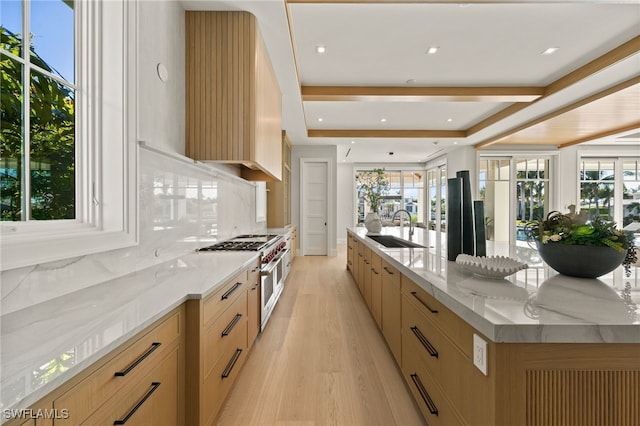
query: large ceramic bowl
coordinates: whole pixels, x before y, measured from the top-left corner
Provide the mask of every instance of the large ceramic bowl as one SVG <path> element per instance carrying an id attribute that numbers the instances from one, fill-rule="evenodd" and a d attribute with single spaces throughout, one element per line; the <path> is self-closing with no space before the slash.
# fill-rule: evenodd
<path id="1" fill-rule="evenodd" d="M 608 247 L 602 247 L 578 245 L 570 245 L 552 242 L 544 244 L 536 241 L 539 254 L 546 264 L 558 272 L 565 275 L 584 278 L 596 278 L 606 274 L 612 271 L 621 265 L 625 257 L 625 252 L 619 252 L 612 248 Z"/>
<path id="2" fill-rule="evenodd" d="M 502 256 L 473 256 L 465 254 L 459 254 L 456 259 L 456 263 L 460 264 L 465 269 L 480 277 L 495 279 L 501 279 L 520 270 L 528 268 L 528 265 L 511 258 Z"/>

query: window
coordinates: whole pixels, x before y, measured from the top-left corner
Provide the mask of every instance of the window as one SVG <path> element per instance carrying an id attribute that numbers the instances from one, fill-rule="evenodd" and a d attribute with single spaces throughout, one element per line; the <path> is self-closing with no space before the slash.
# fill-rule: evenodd
<path id="1" fill-rule="evenodd" d="M 528 222 L 542 218 L 548 213 L 550 202 L 549 198 L 550 158 L 537 157 L 481 157 L 479 163 L 479 198 L 484 201 L 485 216 L 484 220 L 487 240 L 509 243 L 515 241 L 516 245 L 526 245 L 525 228 Z"/>
<path id="2" fill-rule="evenodd" d="M 75 101 L 76 97 L 75 72 L 74 2 L 61 0 L 24 2 L 2 0 L 1 50 L 2 84 L 2 130 L 0 138 L 0 158 L 1 194 L 0 221 L 18 221 L 64 219 L 74 219 L 76 215 L 75 190 Z M 29 35 L 28 40 L 23 39 L 25 34 Z"/>
<path id="3" fill-rule="evenodd" d="M 532 158 L 530 159 L 516 159 L 516 198 L 517 202 L 516 209 L 516 240 L 526 241 L 525 228 L 528 223 L 544 218 L 549 210 L 548 199 L 546 195 L 548 184 L 549 159 Z"/>
<path id="4" fill-rule="evenodd" d="M 634 233 L 636 246 L 640 245 L 640 160 L 633 158 L 582 158 L 580 164 L 580 210 L 589 212 L 589 219 L 599 216 L 615 221 L 619 227 Z"/>
<path id="5" fill-rule="evenodd" d="M 424 196 L 424 184 L 425 174 L 423 170 L 385 170 L 385 176 L 389 183 L 389 191 L 384 196 L 378 213 L 383 222 L 390 222 L 393 215 L 398 209 L 404 209 L 410 212 L 413 224 L 423 223 L 425 215 Z M 364 223 L 366 206 L 362 191 L 357 188 L 358 212 L 357 219 L 357 223 Z M 364 172 L 368 170 L 357 170 L 356 175 L 361 172 Z M 404 215 L 405 221 L 408 216 Z"/>
<path id="6" fill-rule="evenodd" d="M 0 65 L 2 69 L 2 109 L 0 177 L 2 255 L 0 269 L 4 270 L 129 246 L 137 242 L 136 121 L 136 4 L 135 0 L 1 0 L 2 38 L 0 45 Z"/>
<path id="7" fill-rule="evenodd" d="M 509 241 L 509 220 L 510 190 L 509 186 L 511 170 L 510 159 L 498 158 L 492 159 L 481 159 L 479 163 L 479 198 L 484 201 L 485 224 L 486 238 L 491 241 Z"/>
<path id="8" fill-rule="evenodd" d="M 606 160 L 590 159 L 581 161 L 580 180 L 580 211 L 589 211 L 589 219 L 600 216 L 614 221 L 614 199 L 615 177 L 615 168 L 613 160 Z"/>

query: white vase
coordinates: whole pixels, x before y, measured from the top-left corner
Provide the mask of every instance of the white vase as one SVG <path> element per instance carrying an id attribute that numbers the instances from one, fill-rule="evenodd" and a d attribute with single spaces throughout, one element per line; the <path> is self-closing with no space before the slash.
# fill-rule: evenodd
<path id="1" fill-rule="evenodd" d="M 366 215 L 365 221 L 365 226 L 369 233 L 379 233 L 382 227 L 382 223 L 380 218 L 377 213 L 371 212 Z"/>

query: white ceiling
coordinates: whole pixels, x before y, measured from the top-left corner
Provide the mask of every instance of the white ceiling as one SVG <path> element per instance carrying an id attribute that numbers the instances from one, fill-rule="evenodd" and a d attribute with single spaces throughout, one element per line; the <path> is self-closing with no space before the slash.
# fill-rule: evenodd
<path id="1" fill-rule="evenodd" d="M 300 86 L 395 86 L 399 87 L 524 86 L 544 87 L 640 34 L 640 2 L 557 2 L 441 3 L 352 4 L 286 3 L 282 0 L 234 1 L 183 0 L 182 5 L 189 10 L 246 10 L 256 15 L 283 93 L 283 126 L 295 145 L 337 145 L 340 158 L 353 162 L 422 162 L 456 146 L 478 143 L 606 88 L 640 75 L 640 54 L 632 55 L 469 136 L 457 138 L 397 138 L 307 137 L 309 129 L 327 130 L 465 130 L 505 108 L 509 103 L 484 101 L 476 102 L 302 101 Z M 541 55 L 547 47 L 561 47 L 552 55 Z M 439 51 L 431 56 L 425 53 L 430 46 L 439 46 Z M 319 45 L 327 46 L 326 54 L 317 54 L 314 48 Z M 633 113 L 640 119 L 640 104 Z"/>

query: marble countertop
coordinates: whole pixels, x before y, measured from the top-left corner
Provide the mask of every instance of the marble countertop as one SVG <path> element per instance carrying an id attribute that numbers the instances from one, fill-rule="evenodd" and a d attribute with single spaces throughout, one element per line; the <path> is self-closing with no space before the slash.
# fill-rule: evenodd
<path id="1" fill-rule="evenodd" d="M 258 252 L 195 252 L 171 261 L 107 282 L 80 290 L 0 317 L 1 335 L 0 358 L 1 409 L 20 409 L 27 408 L 59 386 L 187 300 L 202 298 L 214 291 L 228 279 L 250 265 L 254 264 L 258 257 Z M 0 423 L 7 421 L 2 415 Z"/>
<path id="2" fill-rule="evenodd" d="M 472 326 L 494 342 L 600 343 L 640 343 L 640 271 L 635 266 L 630 278 L 625 277 L 621 268 L 599 279 L 574 278 L 558 274 L 542 262 L 535 251 L 524 244 L 513 247 L 488 245 L 486 254 L 507 256 L 528 264 L 528 268 L 498 281 L 477 277 L 454 262 L 446 260 L 446 251 L 441 255 L 433 232 L 417 228 L 411 241 L 427 248 L 388 248 L 367 237 L 367 229 L 358 227 L 347 230 L 371 248 Z M 380 233 L 408 239 L 408 228 L 384 227 Z"/>

